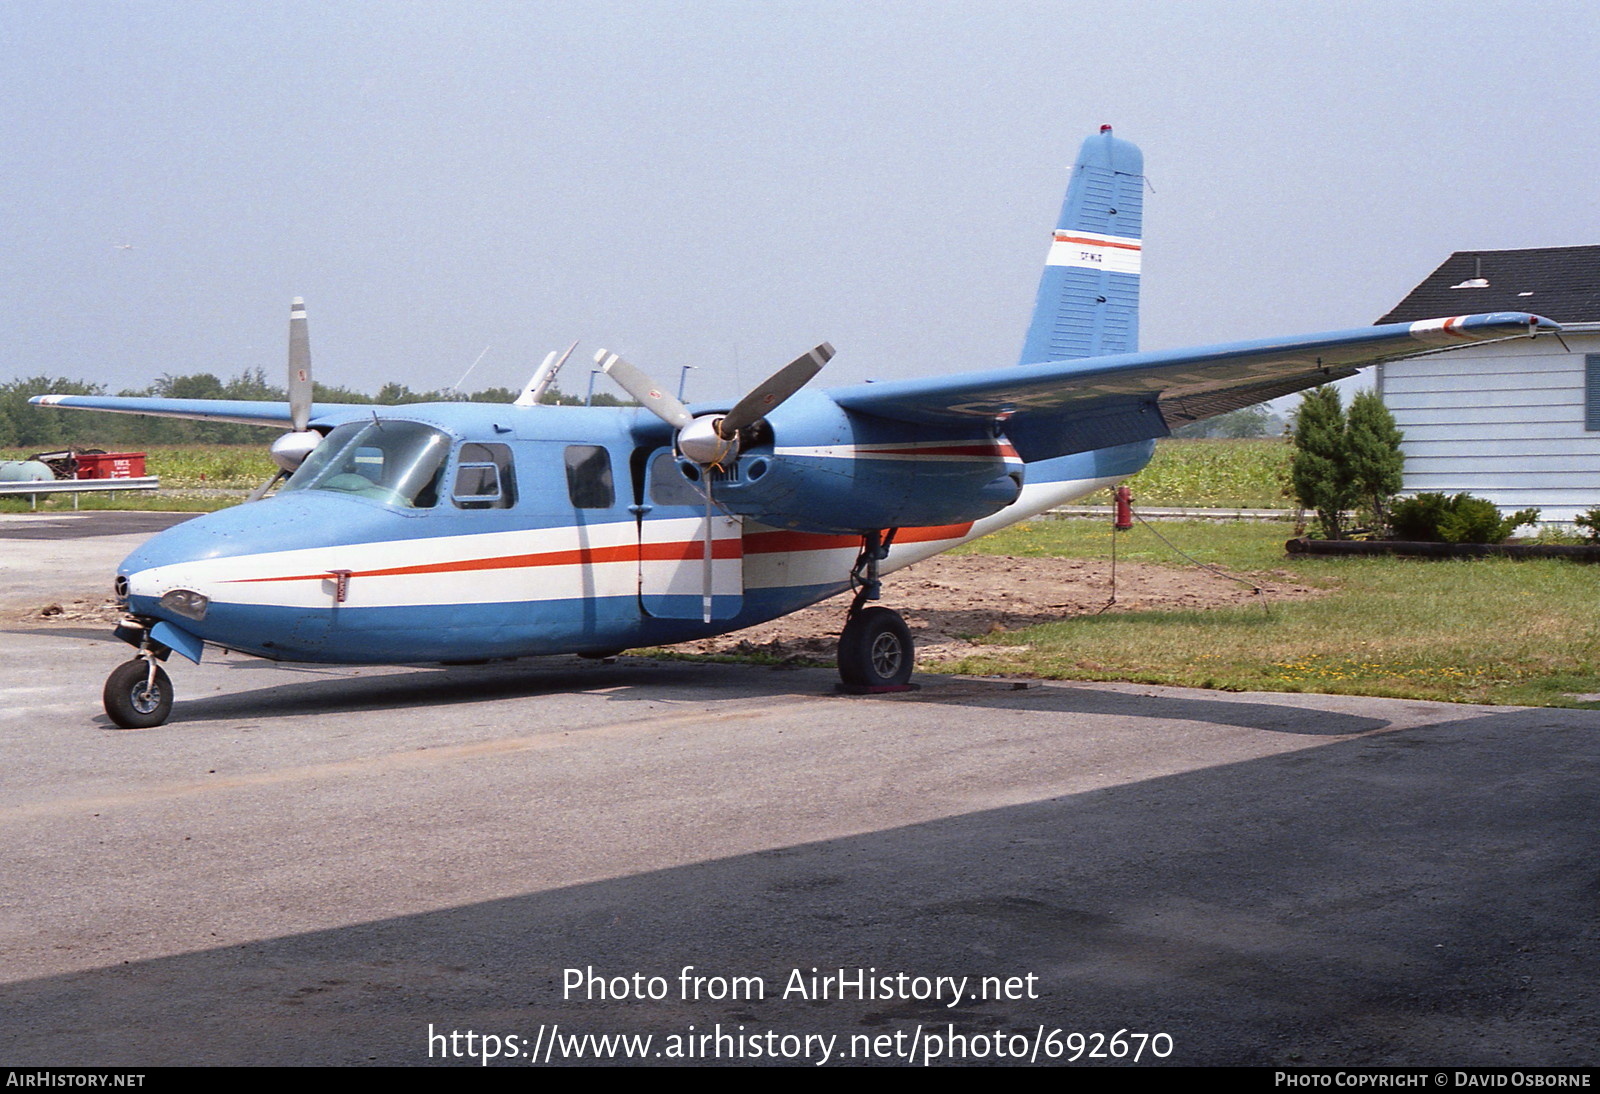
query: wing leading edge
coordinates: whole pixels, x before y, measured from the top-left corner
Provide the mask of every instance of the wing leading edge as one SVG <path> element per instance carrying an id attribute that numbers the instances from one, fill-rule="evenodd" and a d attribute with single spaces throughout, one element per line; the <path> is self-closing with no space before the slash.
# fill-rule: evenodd
<path id="1" fill-rule="evenodd" d="M 1133 353 L 957 374 L 915 380 L 872 383 L 827 392 L 846 411 L 907 422 L 948 425 L 980 419 L 997 420 L 1023 459 L 1029 462 L 1168 435 L 1172 428 L 1354 374 L 1358 369 L 1391 360 L 1484 342 L 1560 330 L 1554 321 L 1529 313 L 1499 312 L 1169 351 Z"/>

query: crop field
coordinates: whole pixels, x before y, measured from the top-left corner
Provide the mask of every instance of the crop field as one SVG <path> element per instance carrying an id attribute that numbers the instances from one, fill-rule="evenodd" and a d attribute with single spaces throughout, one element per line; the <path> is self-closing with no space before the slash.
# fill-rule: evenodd
<path id="1" fill-rule="evenodd" d="M 1281 509 L 1293 507 L 1285 493 L 1291 447 L 1285 438 L 1236 440 L 1164 440 L 1158 443 L 1152 463 L 1127 482 L 1137 505 L 1184 507 L 1268 508 Z"/>

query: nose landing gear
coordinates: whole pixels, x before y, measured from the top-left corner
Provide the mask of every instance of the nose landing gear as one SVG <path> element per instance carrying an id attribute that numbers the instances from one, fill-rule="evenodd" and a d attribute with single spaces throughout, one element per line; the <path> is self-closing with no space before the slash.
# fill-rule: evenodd
<path id="1" fill-rule="evenodd" d="M 169 677 L 157 663 L 153 654 L 141 649 L 140 655 L 116 668 L 107 679 L 103 693 L 103 702 L 106 713 L 119 727 L 127 729 L 148 728 L 161 725 L 167 721 L 173 705 L 173 692 Z"/>

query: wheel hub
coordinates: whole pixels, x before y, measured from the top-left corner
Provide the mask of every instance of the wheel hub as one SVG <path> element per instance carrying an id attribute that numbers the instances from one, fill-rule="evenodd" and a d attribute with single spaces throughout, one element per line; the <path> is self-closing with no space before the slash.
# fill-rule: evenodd
<path id="1" fill-rule="evenodd" d="M 902 652 L 898 636 L 891 633 L 882 633 L 875 637 L 871 650 L 871 658 L 875 670 L 881 677 L 891 678 L 899 671 L 902 658 Z"/>
<path id="2" fill-rule="evenodd" d="M 138 684 L 132 690 L 130 698 L 132 706 L 141 714 L 150 714 L 158 708 L 161 702 L 161 694 L 159 686 L 151 686 L 147 684 Z"/>

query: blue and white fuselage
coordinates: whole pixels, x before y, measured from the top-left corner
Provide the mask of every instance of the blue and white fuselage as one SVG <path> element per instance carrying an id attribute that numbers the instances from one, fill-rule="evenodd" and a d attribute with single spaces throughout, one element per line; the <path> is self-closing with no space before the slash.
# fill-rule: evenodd
<path id="1" fill-rule="evenodd" d="M 496 658 L 571 652 L 600 653 L 702 637 L 776 618 L 845 590 L 863 538 L 849 526 L 851 510 L 889 519 L 874 527 L 901 529 L 882 567 L 886 572 L 1127 477 L 1149 458 L 1148 441 L 1051 461 L 1054 480 L 1021 485 L 1024 466 L 1003 440 L 988 437 L 851 441 L 828 429 L 824 444 L 784 445 L 782 437 L 807 409 L 776 413 L 771 426 L 778 443 L 748 449 L 717 487 L 713 529 L 713 620 L 701 619 L 704 496 L 683 474 L 659 422 L 637 410 L 449 405 L 404 407 L 405 419 L 356 419 L 329 434 L 328 451 L 346 441 L 353 471 L 308 465 L 269 501 L 204 516 L 156 536 L 123 562 L 119 572 L 129 611 L 214 645 L 286 661 L 377 662 Z M 440 455 L 421 488 L 402 496 L 385 483 L 412 453 L 380 434 L 398 435 L 403 426 L 414 431 L 407 441 Z M 503 457 L 496 489 L 510 504 L 460 492 L 489 445 Z M 760 519 L 730 511 L 764 481 L 772 485 Z"/>

